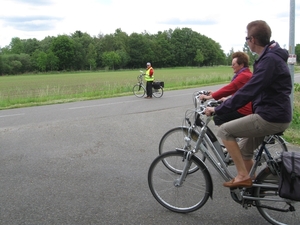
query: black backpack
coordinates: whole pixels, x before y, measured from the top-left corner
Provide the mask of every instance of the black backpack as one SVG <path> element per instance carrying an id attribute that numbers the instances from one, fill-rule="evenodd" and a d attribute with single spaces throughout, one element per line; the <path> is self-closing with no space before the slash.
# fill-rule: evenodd
<path id="1" fill-rule="evenodd" d="M 283 152 L 281 157 L 282 161 L 279 186 L 279 195 L 280 197 L 298 201 L 300 201 L 300 152 Z"/>

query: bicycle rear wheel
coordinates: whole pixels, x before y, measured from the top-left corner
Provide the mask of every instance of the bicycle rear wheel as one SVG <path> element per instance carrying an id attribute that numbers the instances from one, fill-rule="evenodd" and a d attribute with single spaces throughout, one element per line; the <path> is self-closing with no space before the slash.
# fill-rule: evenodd
<path id="1" fill-rule="evenodd" d="M 184 155 L 184 151 L 170 151 L 158 156 L 152 163 L 148 172 L 148 182 L 151 192 L 155 198 L 161 205 L 170 210 L 175 212 L 184 213 L 195 211 L 204 205 L 207 201 L 212 192 L 212 183 L 210 175 L 206 167 L 196 156 L 192 156 L 191 159 L 192 163 L 197 165 L 200 169 L 196 172 L 192 174 L 187 174 L 182 185 L 176 183 L 179 179 L 182 170 L 185 165 Z M 167 160 L 173 167 L 177 169 L 175 172 L 164 165 L 163 160 Z"/>
<path id="2" fill-rule="evenodd" d="M 257 197 L 264 198 L 261 200 L 256 200 L 255 203 L 257 208 L 259 212 L 269 223 L 278 225 L 279 224 L 300 225 L 300 202 L 290 200 L 279 197 L 278 192 L 279 176 L 271 173 L 270 169 L 267 167 L 257 176 L 256 183 L 268 185 L 274 187 L 256 187 L 254 190 L 254 196 Z"/>
<path id="3" fill-rule="evenodd" d="M 285 143 L 285 141 L 281 136 L 277 135 L 271 135 L 269 140 L 266 144 L 265 146 L 271 154 L 273 158 L 277 158 L 280 157 L 282 152 L 284 151 L 288 151 L 287 147 Z"/>
<path id="4" fill-rule="evenodd" d="M 155 98 L 159 98 L 163 96 L 163 88 L 161 87 L 158 89 L 152 88 L 152 94 Z"/>
<path id="5" fill-rule="evenodd" d="M 145 88 L 141 85 L 140 84 L 136 84 L 135 86 L 134 84 L 133 91 L 133 92 L 135 96 L 140 98 L 144 96 L 146 92 Z"/>
<path id="6" fill-rule="evenodd" d="M 266 143 L 265 147 L 269 152 L 271 155 L 273 159 L 275 159 L 279 158 L 282 152 L 287 151 L 288 151 L 285 141 L 281 136 L 277 135 L 271 135 L 269 141 Z M 264 157 L 266 156 L 264 152 L 263 153 L 261 163 L 261 164 L 257 170 L 257 174 L 263 169 L 267 166 L 266 162 Z M 258 152 L 259 147 L 255 152 L 254 157 Z"/>

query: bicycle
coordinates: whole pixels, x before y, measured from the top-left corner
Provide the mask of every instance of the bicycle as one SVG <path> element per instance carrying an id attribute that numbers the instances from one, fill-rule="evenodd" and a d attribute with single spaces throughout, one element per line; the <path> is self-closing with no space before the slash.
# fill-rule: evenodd
<path id="1" fill-rule="evenodd" d="M 143 82 L 143 76 L 145 76 L 145 75 L 142 70 L 141 72 L 140 70 L 141 74 L 137 76 L 138 83 L 133 86 L 133 92 L 135 96 L 141 98 L 146 94 L 146 90 L 145 86 Z M 156 98 L 161 98 L 163 95 L 163 86 L 162 82 L 153 82 L 152 89 L 152 95 Z"/>
<path id="2" fill-rule="evenodd" d="M 170 210 L 175 212 L 184 213 L 192 212 L 202 207 L 213 194 L 213 184 L 211 175 L 205 162 L 200 159 L 196 154 L 199 150 L 217 171 L 226 182 L 235 177 L 229 170 L 227 165 L 224 161 L 223 151 L 221 152 L 216 149 L 207 134 L 209 123 L 213 117 L 207 117 L 202 119 L 203 123 L 196 141 L 195 146 L 189 149 L 177 148 L 173 151 L 166 152 L 157 156 L 151 164 L 148 173 L 148 184 L 151 192 L 154 197 L 161 205 Z M 266 162 L 266 167 L 260 171 L 254 180 L 252 188 L 234 188 L 230 189 L 230 193 L 233 200 L 241 205 L 246 209 L 251 206 L 256 207 L 263 218 L 272 224 L 300 224 L 300 202 L 285 199 L 278 197 L 278 187 L 281 161 L 279 157 L 273 158 L 265 145 L 270 142 L 270 136 L 266 136 L 257 153 L 254 160 L 254 164 L 249 175 L 253 177 L 260 163 Z M 213 107 L 220 103 L 216 101 L 210 101 L 205 105 L 201 105 L 195 113 L 202 115 L 207 105 Z M 187 143 L 191 141 L 193 128 L 189 127 L 185 139 Z M 197 170 L 190 172 L 195 166 Z"/>
<path id="3" fill-rule="evenodd" d="M 199 129 L 203 126 L 204 122 L 202 121 L 199 113 L 195 113 L 194 110 L 197 111 L 199 101 L 198 100 L 198 96 L 202 94 L 208 94 L 207 90 L 193 93 L 193 98 L 195 109 L 191 110 L 187 110 L 186 113 L 183 125 L 171 129 L 164 134 L 161 139 L 159 143 L 159 153 L 160 155 L 167 151 L 174 150 L 179 147 L 185 150 L 191 150 L 196 143 L 200 133 Z M 279 157 L 282 151 L 288 151 L 286 146 L 285 141 L 282 137 L 282 133 L 280 134 L 269 135 L 268 142 L 264 145 L 269 151 L 273 157 Z M 208 126 L 206 133 L 214 149 L 221 157 L 224 163 L 228 166 L 235 165 L 226 150 L 224 145 L 221 144 L 219 140 L 211 129 Z M 191 111 L 191 115 L 195 116 L 193 124 L 187 113 Z M 190 170 L 190 174 L 191 173 L 198 169 L 195 167 Z M 189 138 L 190 142 L 186 142 L 184 138 Z M 257 153 L 259 148 L 255 150 L 254 158 Z M 265 163 L 261 162 L 262 169 Z M 205 161 L 205 156 L 203 156 L 202 160 Z M 191 135 L 188 137 L 188 133 Z M 265 157 L 265 154 L 262 155 Z"/>

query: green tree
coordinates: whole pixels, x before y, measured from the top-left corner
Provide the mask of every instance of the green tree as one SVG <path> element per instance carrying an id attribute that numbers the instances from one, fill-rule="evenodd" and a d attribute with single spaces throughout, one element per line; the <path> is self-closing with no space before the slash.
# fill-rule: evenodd
<path id="1" fill-rule="evenodd" d="M 3 75 L 3 63 L 1 51 L 0 53 L 0 76 Z"/>
<path id="2" fill-rule="evenodd" d="M 232 63 L 232 56 L 234 52 L 234 50 L 232 47 L 229 52 L 226 56 L 226 65 L 230 65 L 231 67 Z"/>
<path id="3" fill-rule="evenodd" d="M 61 70 L 72 70 L 73 61 L 74 59 L 74 42 L 71 38 L 66 35 L 59 35 L 58 37 L 53 40 L 51 48 L 56 57 L 57 56 L 59 60 L 59 65 L 58 69 Z"/>
<path id="4" fill-rule="evenodd" d="M 47 67 L 47 54 L 44 52 L 40 51 L 37 59 L 37 63 L 39 70 L 43 72 L 46 71 Z"/>
<path id="5" fill-rule="evenodd" d="M 101 37 L 101 47 L 103 52 L 115 51 L 116 50 L 115 47 L 116 45 L 115 44 L 114 35 L 112 34 L 107 35 L 109 34 L 105 35 L 102 39 Z"/>
<path id="6" fill-rule="evenodd" d="M 300 64 L 300 44 L 297 44 L 295 47 L 295 53 L 297 57 L 297 59 L 296 59 L 298 64 L 299 62 Z"/>
<path id="7" fill-rule="evenodd" d="M 244 52 L 248 54 L 249 58 L 249 65 L 253 65 L 255 61 L 258 57 L 256 53 L 252 53 L 247 43 L 247 42 L 244 43 L 243 52 Z"/>
<path id="8" fill-rule="evenodd" d="M 154 34 L 153 43 L 153 49 L 155 57 L 155 60 L 152 62 L 155 67 L 170 67 L 175 64 L 174 63 L 175 58 L 174 57 L 174 49 L 172 44 L 171 43 L 171 38 L 172 30 L 168 30 L 170 31 L 158 32 L 155 36 Z"/>
<path id="9" fill-rule="evenodd" d="M 124 68 L 130 60 L 129 52 L 129 48 L 128 44 L 129 36 L 119 28 L 115 30 L 114 37 L 114 49 L 119 56 L 121 61 L 120 60 L 119 66 L 120 68 Z"/>
<path id="10" fill-rule="evenodd" d="M 118 28 L 117 30 L 116 28 L 114 35 L 113 34 L 114 44 L 114 50 L 119 50 L 125 52 L 129 51 L 128 50 L 128 41 L 129 37 L 128 37 L 127 33 L 124 32 L 120 29 L 122 28 Z"/>
<path id="11" fill-rule="evenodd" d="M 199 64 L 199 67 L 204 60 L 204 58 L 203 54 L 202 54 L 200 49 L 197 49 L 195 58 L 194 59 L 195 62 Z"/>
<path id="12" fill-rule="evenodd" d="M 119 64 L 121 60 L 120 56 L 115 52 L 113 51 L 109 51 L 111 52 L 104 52 L 102 56 L 103 60 L 104 67 L 105 66 L 109 68 L 112 68 L 114 70 L 115 65 Z"/>
<path id="13" fill-rule="evenodd" d="M 125 50 L 117 50 L 116 52 L 120 57 L 120 61 L 118 65 L 120 68 L 124 68 L 128 63 L 129 61 L 130 63 L 130 58 L 128 54 Z"/>
<path id="14" fill-rule="evenodd" d="M 87 54 L 87 58 L 89 65 L 90 70 L 95 69 L 96 67 L 96 60 L 97 54 L 95 46 L 91 43 L 90 43 L 88 47 Z"/>
<path id="15" fill-rule="evenodd" d="M 39 49 L 40 49 L 40 42 L 35 38 L 31 39 L 22 40 L 23 44 L 23 48 L 24 52 L 23 53 L 30 55 L 32 55 L 34 51 L 35 51 Z"/>
<path id="16" fill-rule="evenodd" d="M 19 72 L 22 73 L 28 72 L 32 71 L 31 60 L 31 58 L 29 54 L 22 53 L 18 55 L 17 56 L 18 61 L 20 61 L 22 65 L 22 67 L 21 67 Z"/>
<path id="17" fill-rule="evenodd" d="M 70 35 L 60 35 L 56 37 L 46 37 L 41 41 L 34 39 L 21 40 L 20 38 L 12 38 L 10 45 L 0 49 L 2 55 L 13 54 L 11 61 L 7 61 L 6 58 L 2 60 L 2 71 L 17 71 L 21 73 L 37 70 L 47 71 L 50 70 L 84 70 L 107 66 L 114 69 L 125 68 L 139 68 L 144 67 L 146 62 L 150 61 L 154 67 L 194 66 L 210 66 L 231 63 L 230 55 L 225 56 L 220 44 L 209 38 L 189 28 L 175 29 L 174 31 L 170 29 L 153 35 L 145 31 L 139 34 L 135 33 L 128 35 L 119 28 L 112 34 L 100 34 L 96 37 L 92 37 L 88 34 L 80 31 L 76 31 Z M 21 62 L 22 66 L 14 68 L 12 61 L 17 61 Z M 252 62 L 254 61 L 255 57 L 248 49 L 244 49 L 248 53 Z M 114 54 L 107 54 L 107 52 L 114 52 Z"/>
<path id="18" fill-rule="evenodd" d="M 131 60 L 130 61 L 128 64 L 129 67 L 134 68 L 138 68 L 145 67 L 145 65 L 147 61 L 151 61 L 151 58 L 149 58 L 149 52 L 148 54 L 149 49 L 149 45 L 147 45 L 147 41 L 145 36 L 141 34 L 136 33 L 132 33 L 129 37 L 129 44 L 128 42 L 129 48 L 129 56 Z"/>
<path id="19" fill-rule="evenodd" d="M 47 66 L 48 70 L 53 71 L 57 70 L 59 67 L 59 58 L 49 49 L 47 52 Z"/>
<path id="20" fill-rule="evenodd" d="M 10 46 L 6 46 L 2 48 L 1 49 L 1 54 L 9 54 L 12 52 L 10 50 Z"/>
<path id="21" fill-rule="evenodd" d="M 51 50 L 52 43 L 55 38 L 56 37 L 52 37 L 48 36 L 46 37 L 42 40 L 40 41 L 39 46 L 39 50 L 44 51 L 42 52 L 47 52 L 50 48 Z"/>
<path id="22" fill-rule="evenodd" d="M 16 37 L 14 39 L 13 37 L 9 45 L 10 53 L 13 54 L 17 54 L 24 53 L 24 47 L 23 43 L 20 38 Z"/>
<path id="23" fill-rule="evenodd" d="M 91 44 L 93 44 L 93 39 L 89 34 L 81 32 L 82 31 L 77 31 L 71 35 L 72 40 L 73 38 L 74 44 L 74 58 L 72 67 L 76 70 L 81 70 L 88 69 L 90 68 L 89 57 L 91 56 L 88 56 L 89 46 Z"/>
<path id="24" fill-rule="evenodd" d="M 11 61 L 9 69 L 10 69 L 9 73 L 12 74 L 17 75 L 15 74 L 19 74 L 22 66 L 22 63 L 21 62 L 17 60 L 12 60 L 14 61 Z"/>

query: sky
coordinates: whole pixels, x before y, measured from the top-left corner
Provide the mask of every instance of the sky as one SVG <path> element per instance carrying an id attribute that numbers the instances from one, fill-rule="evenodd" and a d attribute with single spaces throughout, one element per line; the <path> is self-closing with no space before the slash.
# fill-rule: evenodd
<path id="1" fill-rule="evenodd" d="M 13 38 L 16 37 L 23 39 L 35 38 L 41 40 L 48 36 L 69 35 L 77 31 L 85 32 L 92 36 L 96 36 L 99 34 L 111 34 L 115 33 L 116 29 L 120 29 L 129 35 L 133 32 L 155 34 L 160 31 L 173 30 L 177 28 L 189 28 L 212 39 L 220 44 L 226 54 L 232 49 L 235 51 L 242 50 L 245 42 L 246 31 L 246 27 L 248 23 L 254 20 L 265 20 L 270 26 L 272 30 L 272 35 L 271 39 L 276 41 L 283 47 L 289 50 L 290 40 L 290 6 L 291 0 L 183 0 L 83 0 L 1 0 L 0 7 L 0 48 L 8 46 Z M 294 41 L 295 45 L 300 43 L 300 29 L 296 29 L 300 24 L 300 0 L 295 0 L 295 24 Z"/>

